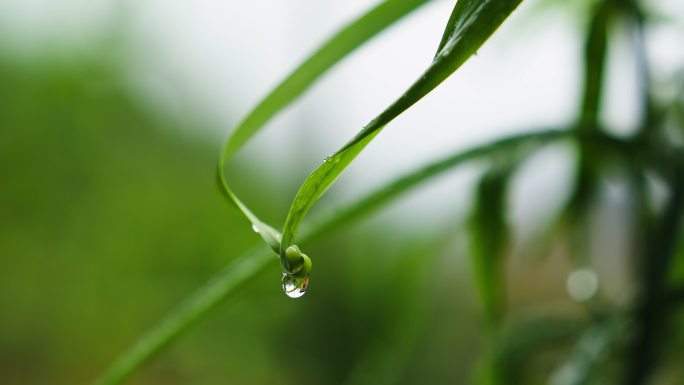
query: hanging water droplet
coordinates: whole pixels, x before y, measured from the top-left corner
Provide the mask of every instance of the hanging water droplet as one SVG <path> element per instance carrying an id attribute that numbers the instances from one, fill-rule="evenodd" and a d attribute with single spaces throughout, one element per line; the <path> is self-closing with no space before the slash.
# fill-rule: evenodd
<path id="1" fill-rule="evenodd" d="M 260 232 L 258 227 L 256 225 L 252 225 L 252 229 L 255 233 L 259 233 Z"/>
<path id="2" fill-rule="evenodd" d="M 293 298 L 299 298 L 305 294 L 309 282 L 308 278 L 299 278 L 294 276 L 287 273 L 283 273 L 282 282 L 282 287 L 284 292 L 288 297 Z"/>

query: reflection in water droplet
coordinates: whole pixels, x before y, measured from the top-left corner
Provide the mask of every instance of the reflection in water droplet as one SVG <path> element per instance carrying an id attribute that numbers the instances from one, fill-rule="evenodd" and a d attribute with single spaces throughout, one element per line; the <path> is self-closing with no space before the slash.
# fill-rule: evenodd
<path id="1" fill-rule="evenodd" d="M 598 276 L 594 270 L 590 268 L 580 268 L 571 272 L 568 277 L 566 283 L 566 287 L 570 297 L 577 301 L 586 301 L 592 298 L 598 290 L 599 284 L 599 280 Z"/>
<path id="2" fill-rule="evenodd" d="M 309 281 L 308 278 L 299 278 L 291 275 L 287 273 L 283 273 L 282 282 L 282 286 L 283 290 L 288 297 L 293 298 L 298 298 L 304 295 L 307 289 Z"/>
<path id="3" fill-rule="evenodd" d="M 257 226 L 256 225 L 252 225 L 252 229 L 255 233 L 259 233 L 260 232 Z"/>

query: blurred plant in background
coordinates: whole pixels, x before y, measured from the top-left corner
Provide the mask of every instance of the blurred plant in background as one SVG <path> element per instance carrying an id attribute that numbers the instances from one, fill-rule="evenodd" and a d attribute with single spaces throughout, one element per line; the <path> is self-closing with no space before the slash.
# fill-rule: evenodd
<path id="1" fill-rule="evenodd" d="M 152 112 L 130 93 L 115 47 L 119 32 L 114 32 L 107 46 L 70 56 L 50 54 L 26 60 L 9 49 L 0 52 L 0 291 L 0 384 L 88 383 L 121 351 L 126 352 L 99 381 L 113 384 L 136 372 L 126 383 L 317 383 L 640 384 L 677 384 L 682 382 L 684 259 L 682 237 L 684 101 L 681 75 L 657 73 L 649 60 L 646 34 L 662 23 L 683 23 L 658 14 L 649 2 L 599 0 L 572 6 L 585 19 L 584 64 L 578 116 L 566 126 L 521 133 L 440 158 L 350 201 L 325 203 L 296 239 L 314 262 L 312 293 L 294 302 L 280 293 L 277 257 L 265 247 L 248 248 L 257 240 L 249 225 L 217 194 L 214 178 L 216 142 L 191 132 L 204 129 L 202 120 Z M 252 134 L 356 47 L 426 2 L 415 0 L 387 0 L 345 28 L 311 57 L 252 114 Z M 386 220 L 359 221 L 405 193 L 465 163 L 475 165 L 478 176 L 469 215 L 416 233 Z M 574 184 L 565 204 L 534 236 L 523 239 L 510 219 L 510 196 L 521 171 L 541 161 L 540 148 L 556 151 L 570 147 L 577 153 Z M 611 43 L 628 35 L 638 75 L 639 122 L 630 135 L 618 135 L 601 117 Z M 457 61 L 472 54 L 518 2 L 460 0 L 437 51 L 462 37 L 466 41 Z M 229 172 L 242 197 L 271 224 L 284 220 L 282 210 L 292 192 L 279 185 L 266 164 L 253 165 L 237 162 Z M 390 113 L 396 116 L 431 89 L 423 88 L 415 99 Z M 222 271 L 188 299 L 187 295 L 216 271 Z M 130 350 L 125 350 L 146 328 L 151 330 Z M 544 196 L 544 184 L 528 190 Z M 176 308 L 159 324 L 157 319 L 170 308 Z M 229 306 L 218 305 L 232 293 Z M 454 128 L 465 129 L 455 116 Z M 270 246 L 281 252 L 288 244 Z"/>

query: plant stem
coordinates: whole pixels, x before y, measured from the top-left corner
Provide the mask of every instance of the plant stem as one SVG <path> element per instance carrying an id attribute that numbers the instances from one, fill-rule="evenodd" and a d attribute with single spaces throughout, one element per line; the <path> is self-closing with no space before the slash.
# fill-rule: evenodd
<path id="1" fill-rule="evenodd" d="M 643 115 L 642 122 L 637 135 L 645 138 L 654 131 L 658 118 L 653 96 L 651 93 L 651 83 L 650 68 L 646 48 L 645 25 L 645 17 L 642 11 L 636 2 L 629 2 L 633 26 L 634 42 L 634 48 L 636 56 L 636 63 L 639 88 Z"/>
<path id="2" fill-rule="evenodd" d="M 667 299 L 668 301 L 668 306 L 671 307 L 676 307 L 684 303 L 684 286 L 680 286 L 670 291 L 670 292 Z"/>

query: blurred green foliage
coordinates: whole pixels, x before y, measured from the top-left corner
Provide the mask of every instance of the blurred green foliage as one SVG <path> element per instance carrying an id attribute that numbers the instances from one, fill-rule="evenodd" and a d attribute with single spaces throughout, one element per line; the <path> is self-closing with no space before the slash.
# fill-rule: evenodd
<path id="1" fill-rule="evenodd" d="M 633 156 L 607 154 L 585 141 L 577 141 L 581 163 L 566 214 L 572 219 L 557 237 L 571 246 L 548 245 L 547 258 L 534 264 L 515 254 L 506 214 L 507 194 L 517 161 L 499 169 L 490 164 L 478 186 L 470 219 L 455 218 L 451 227 L 408 232 L 382 218 L 337 233 L 306 248 L 316 258 L 311 294 L 294 303 L 280 293 L 277 263 L 270 269 L 130 379 L 131 384 L 237 383 L 242 384 L 383 384 L 461 383 L 500 384 L 576 384 L 639 383 L 678 384 L 682 378 L 684 271 L 681 219 L 682 168 L 671 165 L 673 148 L 663 126 L 680 128 L 683 107 L 668 115 L 657 101 L 648 99 L 644 131 L 624 142 Z M 205 129 L 198 122 L 178 122 L 143 107 L 127 88 L 116 60 L 101 54 L 22 61 L 0 51 L 0 363 L 0 384 L 69 384 L 90 382 L 121 352 L 201 284 L 259 240 L 244 219 L 228 206 L 216 188 L 214 170 L 218 144 L 192 132 Z M 603 292 L 584 304 L 568 299 L 565 278 L 573 263 L 596 264 L 603 256 L 584 255 L 589 244 L 603 241 L 589 232 L 592 210 L 607 203 L 600 193 L 607 177 L 629 179 L 629 221 L 633 221 L 629 253 L 609 267 L 632 263 L 633 297 L 615 298 Z M 596 9 L 586 35 L 584 102 L 577 124 L 585 131 L 598 131 L 603 66 L 609 23 L 604 12 L 628 9 L 634 2 L 605 1 Z M 267 178 L 250 178 L 269 172 L 259 166 L 238 165 L 234 171 L 242 194 L 267 218 L 277 218 Z M 659 211 L 648 201 L 653 177 L 669 188 Z M 661 175 L 640 169 L 648 160 Z M 616 163 L 623 166 L 617 177 L 607 170 Z M 465 239 L 466 222 L 471 228 L 470 246 Z"/>
<path id="2" fill-rule="evenodd" d="M 1 384 L 87 383 L 139 335 L 231 259 L 259 240 L 242 218 L 224 200 L 215 187 L 214 169 L 217 144 L 188 133 L 202 127 L 182 127 L 141 107 L 122 85 L 121 74 L 115 66 L 96 55 L 71 60 L 47 59 L 29 65 L 3 56 L 0 66 L 0 168 L 3 181 L 0 190 L 0 378 Z M 439 261 L 449 240 L 442 234 L 413 236 L 388 249 L 386 235 L 374 234 L 371 226 L 340 233 L 311 250 L 321 257 L 316 264 L 320 278 L 313 283 L 317 295 L 304 298 L 294 306 L 280 291 L 277 264 L 264 277 L 257 279 L 229 306 L 225 306 L 129 381 L 134 384 L 226 383 L 352 383 L 382 382 L 391 378 L 400 383 L 441 382 L 468 373 L 472 349 L 463 347 L 477 342 L 475 310 L 467 295 L 444 296 L 440 293 L 469 293 L 467 275 L 460 279 L 454 266 L 436 279 L 429 279 L 432 264 L 453 265 L 453 261 Z M 260 211 L 268 209 L 262 183 L 241 186 Z M 438 335 L 426 332 L 426 325 L 446 331 Z M 349 236 L 364 247 L 350 245 Z M 430 255 L 435 262 L 424 264 Z"/>

